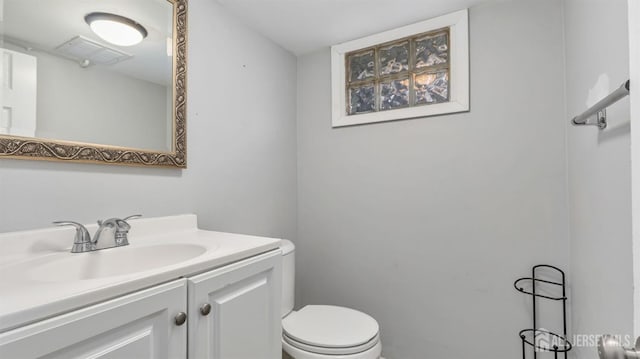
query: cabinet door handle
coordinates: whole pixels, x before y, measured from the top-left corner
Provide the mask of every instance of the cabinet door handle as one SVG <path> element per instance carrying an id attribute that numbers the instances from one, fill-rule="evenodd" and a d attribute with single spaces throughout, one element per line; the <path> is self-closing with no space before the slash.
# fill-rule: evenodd
<path id="1" fill-rule="evenodd" d="M 202 305 L 200 309 L 200 313 L 204 316 L 207 316 L 211 311 L 211 305 L 207 303 L 207 304 Z"/>
<path id="2" fill-rule="evenodd" d="M 179 326 L 183 325 L 186 321 L 187 320 L 187 316 L 186 313 L 182 312 L 179 312 L 175 317 L 175 324 Z"/>

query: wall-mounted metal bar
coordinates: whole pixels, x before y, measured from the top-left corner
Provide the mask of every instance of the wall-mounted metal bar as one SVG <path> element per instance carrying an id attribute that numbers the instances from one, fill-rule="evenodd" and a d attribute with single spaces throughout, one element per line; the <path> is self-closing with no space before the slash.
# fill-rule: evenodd
<path id="1" fill-rule="evenodd" d="M 572 119 L 572 125 L 595 125 L 602 129 L 606 128 L 607 124 L 606 117 L 606 108 L 616 102 L 628 95 L 630 91 L 630 81 L 629 79 L 616 90 L 592 106 L 581 114 Z M 589 122 L 589 118 L 597 114 L 595 122 Z"/>

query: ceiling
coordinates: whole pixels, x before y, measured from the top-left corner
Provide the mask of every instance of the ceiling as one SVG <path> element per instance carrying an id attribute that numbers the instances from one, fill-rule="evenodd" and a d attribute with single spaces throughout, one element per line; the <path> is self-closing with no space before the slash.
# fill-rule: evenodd
<path id="1" fill-rule="evenodd" d="M 489 0 L 320 0 L 216 0 L 224 7 L 246 24 L 282 46 L 296 55 L 308 53 L 329 46 L 431 18 L 475 5 Z"/>
<path id="2" fill-rule="evenodd" d="M 4 19 L 1 32 L 8 42 L 53 54 L 58 46 L 74 37 L 79 35 L 129 54 L 134 57 L 114 65 L 108 65 L 109 70 L 117 71 L 126 75 L 163 85 L 171 84 L 172 62 L 167 53 L 167 39 L 172 33 L 173 13 L 171 4 L 165 0 L 54 0 L 4 0 Z M 92 32 L 84 19 L 85 14 L 97 11 L 113 13 L 131 18 L 143 25 L 148 32 L 148 36 L 138 45 L 124 47 L 108 44 Z"/>

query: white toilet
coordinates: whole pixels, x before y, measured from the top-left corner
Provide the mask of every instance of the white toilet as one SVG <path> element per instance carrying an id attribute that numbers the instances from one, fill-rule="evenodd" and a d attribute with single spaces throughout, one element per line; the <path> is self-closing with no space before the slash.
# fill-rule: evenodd
<path id="1" fill-rule="evenodd" d="M 379 336 L 379 326 L 375 319 L 364 313 L 348 308 L 324 305 L 309 305 L 302 308 L 298 311 L 294 311 L 295 248 L 293 243 L 284 239 L 280 245 L 283 252 L 283 265 L 282 270 L 283 278 L 282 315 L 282 342 L 283 350 L 291 357 L 295 359 L 379 359 L 381 352 L 381 344 Z"/>

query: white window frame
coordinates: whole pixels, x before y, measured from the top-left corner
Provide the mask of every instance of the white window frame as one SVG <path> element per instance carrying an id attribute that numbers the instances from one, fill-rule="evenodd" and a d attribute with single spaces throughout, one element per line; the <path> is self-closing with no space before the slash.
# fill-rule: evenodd
<path id="1" fill-rule="evenodd" d="M 332 127 L 337 127 L 422 117 L 469 111 L 469 51 L 468 8 L 459 11 L 374 35 L 332 46 L 331 50 L 332 72 Z M 414 35 L 439 29 L 449 27 L 450 35 L 450 81 L 449 102 L 411 107 L 352 115 L 346 115 L 346 76 L 345 55 L 350 52 L 370 47 Z"/>

